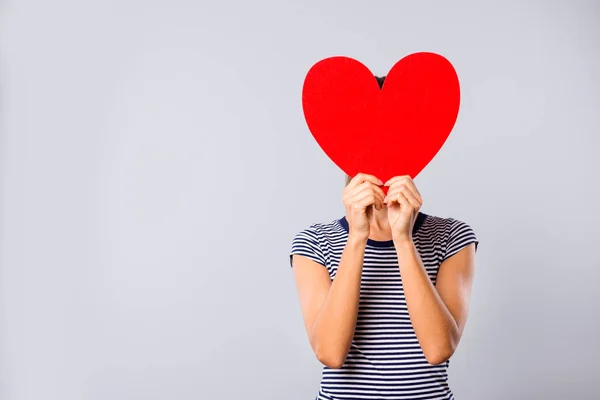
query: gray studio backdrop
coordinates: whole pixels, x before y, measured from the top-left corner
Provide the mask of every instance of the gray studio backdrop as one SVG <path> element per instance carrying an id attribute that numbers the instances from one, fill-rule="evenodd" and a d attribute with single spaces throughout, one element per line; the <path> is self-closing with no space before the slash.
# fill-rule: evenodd
<path id="1" fill-rule="evenodd" d="M 435 51 L 447 57 L 457 69 L 462 87 L 462 104 L 456 127 L 440 153 L 415 180 L 425 199 L 423 212 L 462 219 L 472 225 L 480 240 L 470 314 L 464 336 L 450 364 L 450 383 L 458 400 L 531 399 L 597 399 L 600 350 L 599 208 L 600 48 L 600 5 L 592 1 L 544 1 L 488 3 L 430 2 L 172 1 L 34 1 L 4 0 L 0 2 L 0 400 L 68 400 L 313 399 L 317 391 L 321 369 L 307 342 L 288 256 L 292 236 L 310 224 L 342 217 L 343 174 L 322 152 L 306 129 L 301 108 L 301 88 L 305 74 L 314 62 L 334 54 L 357 58 L 378 74 L 385 74 L 399 58 L 416 51 Z"/>

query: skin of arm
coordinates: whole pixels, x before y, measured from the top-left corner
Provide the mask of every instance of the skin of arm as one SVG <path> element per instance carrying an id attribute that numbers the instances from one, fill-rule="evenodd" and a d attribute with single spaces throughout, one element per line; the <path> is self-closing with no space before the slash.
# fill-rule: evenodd
<path id="1" fill-rule="evenodd" d="M 428 362 L 434 365 L 441 364 L 450 358 L 456 350 L 466 323 L 475 265 L 475 244 L 470 244 L 454 255 L 442 262 L 439 268 L 435 287 L 430 279 L 411 238 L 394 240 L 398 256 L 399 265 L 407 306 L 412 324 L 419 342 Z"/>
<path id="2" fill-rule="evenodd" d="M 367 240 L 350 236 L 343 251 L 334 281 L 332 281 L 326 268 L 309 258 L 299 255 L 293 255 L 294 274 L 301 305 L 301 311 L 311 347 L 320 362 L 330 368 L 338 369 L 343 365 L 349 351 L 356 325 L 360 294 L 360 288 L 365 248 Z"/>

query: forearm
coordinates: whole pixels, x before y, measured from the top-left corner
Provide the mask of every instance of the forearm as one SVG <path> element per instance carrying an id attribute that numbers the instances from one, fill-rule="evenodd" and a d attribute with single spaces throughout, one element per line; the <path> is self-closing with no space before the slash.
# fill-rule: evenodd
<path id="1" fill-rule="evenodd" d="M 347 242 L 342 254 L 335 278 L 332 283 L 326 298 L 316 318 L 311 331 L 313 346 L 319 360 L 330 367 L 339 368 L 344 362 L 350 347 L 355 330 L 360 296 L 360 288 L 366 240 L 350 237 Z"/>
<path id="2" fill-rule="evenodd" d="M 433 364 L 438 364 L 448 359 L 454 351 L 456 343 L 454 339 L 458 333 L 458 327 L 452 315 L 440 297 L 423 265 L 413 241 L 409 239 L 394 241 L 398 256 L 399 265 L 409 316 L 421 347 L 428 361 Z"/>

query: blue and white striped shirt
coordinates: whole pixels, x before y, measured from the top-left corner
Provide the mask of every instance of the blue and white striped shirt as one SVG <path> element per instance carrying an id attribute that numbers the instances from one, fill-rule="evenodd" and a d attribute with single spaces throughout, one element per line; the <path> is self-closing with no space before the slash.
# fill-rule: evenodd
<path id="1" fill-rule="evenodd" d="M 449 360 L 439 365 L 429 364 L 421 349 L 409 317 L 396 252 L 393 241 L 377 241 L 369 239 L 365 250 L 357 322 L 353 339 L 347 358 L 340 369 L 323 368 L 318 400 L 358 399 L 433 400 L 442 399 L 449 400 L 454 398 L 448 383 L 447 371 Z M 430 278 L 435 286 L 439 266 L 444 261 L 471 243 L 478 245 L 478 240 L 472 228 L 462 221 L 419 213 L 413 229 L 413 241 Z M 327 268 L 331 279 L 335 279 L 340 259 L 348 237 L 348 222 L 344 217 L 327 223 L 315 223 L 297 234 L 293 239 L 290 255 L 298 254 L 309 258 Z"/>

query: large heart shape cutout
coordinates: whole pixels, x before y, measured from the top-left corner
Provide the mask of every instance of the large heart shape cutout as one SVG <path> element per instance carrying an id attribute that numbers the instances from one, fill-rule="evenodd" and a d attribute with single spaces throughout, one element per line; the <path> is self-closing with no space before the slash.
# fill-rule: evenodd
<path id="1" fill-rule="evenodd" d="M 460 89 L 457 75 L 451 63 L 441 55 L 427 52 L 409 54 L 394 65 L 387 75 L 381 91 L 372 72 L 360 62 L 351 58 L 339 56 L 327 58 L 316 63 L 306 75 L 302 93 L 302 105 L 308 127 L 317 142 L 330 159 L 347 174 L 353 177 L 360 172 L 371 174 L 385 182 L 393 176 L 408 175 L 414 178 L 427 166 L 444 144 L 456 122 L 460 101 Z"/>

